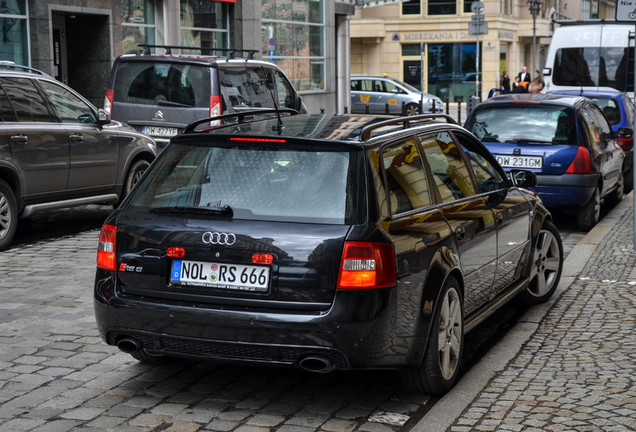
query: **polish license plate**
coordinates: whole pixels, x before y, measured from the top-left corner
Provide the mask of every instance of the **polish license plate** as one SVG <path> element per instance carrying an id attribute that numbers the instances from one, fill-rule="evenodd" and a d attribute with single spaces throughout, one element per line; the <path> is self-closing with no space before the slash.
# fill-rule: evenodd
<path id="1" fill-rule="evenodd" d="M 534 168 L 541 169 L 543 164 L 543 158 L 540 156 L 532 156 L 510 155 L 495 155 L 496 159 L 502 167 L 509 168 Z"/>
<path id="2" fill-rule="evenodd" d="M 177 135 L 179 131 L 178 128 L 147 126 L 143 126 L 142 129 L 142 133 L 153 136 L 171 137 Z"/>
<path id="3" fill-rule="evenodd" d="M 174 260 L 172 265 L 171 278 L 171 282 L 176 284 L 255 292 L 265 292 L 268 290 L 270 274 L 270 268 L 265 266 L 259 266 L 180 260 Z"/>

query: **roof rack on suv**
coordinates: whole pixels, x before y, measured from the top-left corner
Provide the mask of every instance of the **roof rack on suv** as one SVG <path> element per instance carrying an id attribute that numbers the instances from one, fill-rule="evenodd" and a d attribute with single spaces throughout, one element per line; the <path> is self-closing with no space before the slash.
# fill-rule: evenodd
<path id="1" fill-rule="evenodd" d="M 0 60 L 0 68 L 11 69 L 34 73 L 44 76 L 50 77 L 49 76 L 49 75 L 37 69 L 30 67 L 22 65 L 18 65 L 13 62 L 13 61 L 4 60 Z"/>
<path id="2" fill-rule="evenodd" d="M 138 46 L 144 48 L 143 55 L 151 55 L 150 48 L 163 48 L 166 50 L 165 55 L 172 55 L 172 49 L 182 49 L 195 50 L 225 53 L 227 59 L 233 59 L 235 53 L 247 53 L 248 55 L 247 59 L 253 59 L 254 54 L 259 50 L 250 50 L 227 48 L 229 49 L 186 46 L 164 45 L 148 44 L 138 44 Z"/>
<path id="3" fill-rule="evenodd" d="M 448 123 L 454 124 L 458 125 L 457 121 L 449 115 L 440 113 L 434 114 L 423 114 L 386 120 L 363 127 L 360 132 L 360 139 L 364 141 L 368 140 L 371 136 L 372 131 L 384 127 L 396 124 L 403 124 L 403 128 L 406 129 L 411 127 L 411 123 L 426 120 L 432 120 L 438 118 L 444 119 Z"/>
<path id="4" fill-rule="evenodd" d="M 183 129 L 183 134 L 187 133 L 194 132 L 197 126 L 206 122 L 222 120 L 230 118 L 237 118 L 237 123 L 242 123 L 247 116 L 250 116 L 266 114 L 274 114 L 279 115 L 281 114 L 296 115 L 300 113 L 296 110 L 291 108 L 283 108 L 275 109 L 256 109 L 233 112 L 209 118 L 205 118 L 197 120 L 189 124 Z M 234 125 L 233 124 L 222 125 L 218 127 Z"/>

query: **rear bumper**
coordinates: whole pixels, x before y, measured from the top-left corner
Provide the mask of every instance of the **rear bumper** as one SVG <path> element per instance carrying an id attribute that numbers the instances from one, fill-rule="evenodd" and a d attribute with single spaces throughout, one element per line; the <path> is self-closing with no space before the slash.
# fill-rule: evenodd
<path id="1" fill-rule="evenodd" d="M 537 175 L 537 185 L 533 188 L 540 196 L 543 202 L 546 206 L 559 207 L 569 207 L 573 206 L 577 207 L 587 204 L 599 183 L 600 173 L 592 173 L 590 174 L 575 174 L 553 175 Z"/>
<path id="2" fill-rule="evenodd" d="M 309 312 L 284 313 L 265 311 L 251 311 L 201 305 L 177 305 L 145 299 L 127 299 L 113 294 L 113 278 L 107 277 L 96 282 L 94 306 L 97 326 L 105 342 L 115 346 L 120 339 L 132 339 L 148 353 L 167 356 L 255 364 L 267 364 L 298 367 L 305 358 L 316 356 L 326 359 L 337 369 L 367 368 L 395 368 L 418 365 L 426 345 L 424 323 L 414 320 L 411 329 L 400 328 L 396 288 L 368 291 L 338 291 L 332 307 L 323 313 Z"/>

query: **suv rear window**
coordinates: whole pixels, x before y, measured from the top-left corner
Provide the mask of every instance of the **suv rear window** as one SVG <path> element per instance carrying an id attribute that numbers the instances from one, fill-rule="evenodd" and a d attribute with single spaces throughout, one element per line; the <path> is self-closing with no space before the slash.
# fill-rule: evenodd
<path id="1" fill-rule="evenodd" d="M 247 143 L 238 147 L 216 142 L 214 146 L 192 145 L 172 142 L 157 161 L 157 167 L 153 170 L 154 178 L 149 178 L 131 199 L 128 209 L 138 211 L 167 212 L 184 210 L 222 215 L 227 206 L 231 207 L 234 219 L 265 220 L 337 224 L 354 224 L 362 222 L 364 200 L 362 166 L 363 151 L 348 151 L 329 149 L 323 151 L 307 150 L 297 145 L 293 147 L 277 146 L 270 143 L 263 145 Z"/>
<path id="2" fill-rule="evenodd" d="M 153 63 L 149 62 L 120 62 L 118 68 L 114 87 L 115 91 L 114 99 L 121 102 L 148 105 L 169 105 L 191 107 L 203 107 L 208 108 L 210 104 L 210 71 L 208 66 L 162 62 Z"/>
<path id="3" fill-rule="evenodd" d="M 568 107 L 549 105 L 541 105 L 531 104 L 525 105 L 507 104 L 506 106 L 479 107 L 467 126 L 480 140 L 487 142 L 517 142 L 569 144 L 577 144 L 574 109 Z"/>

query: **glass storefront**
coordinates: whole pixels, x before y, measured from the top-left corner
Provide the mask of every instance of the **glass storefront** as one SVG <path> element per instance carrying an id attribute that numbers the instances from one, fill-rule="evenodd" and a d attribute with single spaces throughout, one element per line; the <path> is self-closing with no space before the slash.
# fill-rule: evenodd
<path id="1" fill-rule="evenodd" d="M 228 49 L 228 8 L 227 3 L 223 3 L 205 0 L 181 0 L 181 16 L 180 20 L 181 30 L 181 46 L 187 46 L 217 49 Z M 184 49 L 183 54 L 202 54 L 201 50 L 193 50 L 189 52 Z M 207 52 L 203 51 L 203 54 L 223 54 L 218 52 Z"/>
<path id="2" fill-rule="evenodd" d="M 477 77 L 481 87 L 481 77 L 476 76 L 476 43 L 459 43 L 457 44 L 428 44 L 427 50 L 428 70 L 428 93 L 434 94 L 445 100 L 453 102 L 460 100 L 467 101 L 470 96 L 481 93 L 481 88 L 476 88 Z M 481 64 L 479 70 L 482 70 Z"/>
<path id="3" fill-rule="evenodd" d="M 324 90 L 325 63 L 324 40 L 324 0 L 262 0 L 262 54 L 264 58 L 279 65 L 287 75 L 298 90 Z"/>
<path id="4" fill-rule="evenodd" d="M 17 64 L 29 66 L 29 58 L 28 29 L 26 10 L 26 0 L 2 0 L 0 3 L 0 29 L 2 29 L 0 45 L 0 60 L 11 61 Z"/>
<path id="5" fill-rule="evenodd" d="M 137 53 L 143 51 L 138 45 L 141 44 L 155 44 L 155 9 L 154 0 L 122 0 L 121 5 L 122 31 L 122 46 L 124 54 Z"/>

